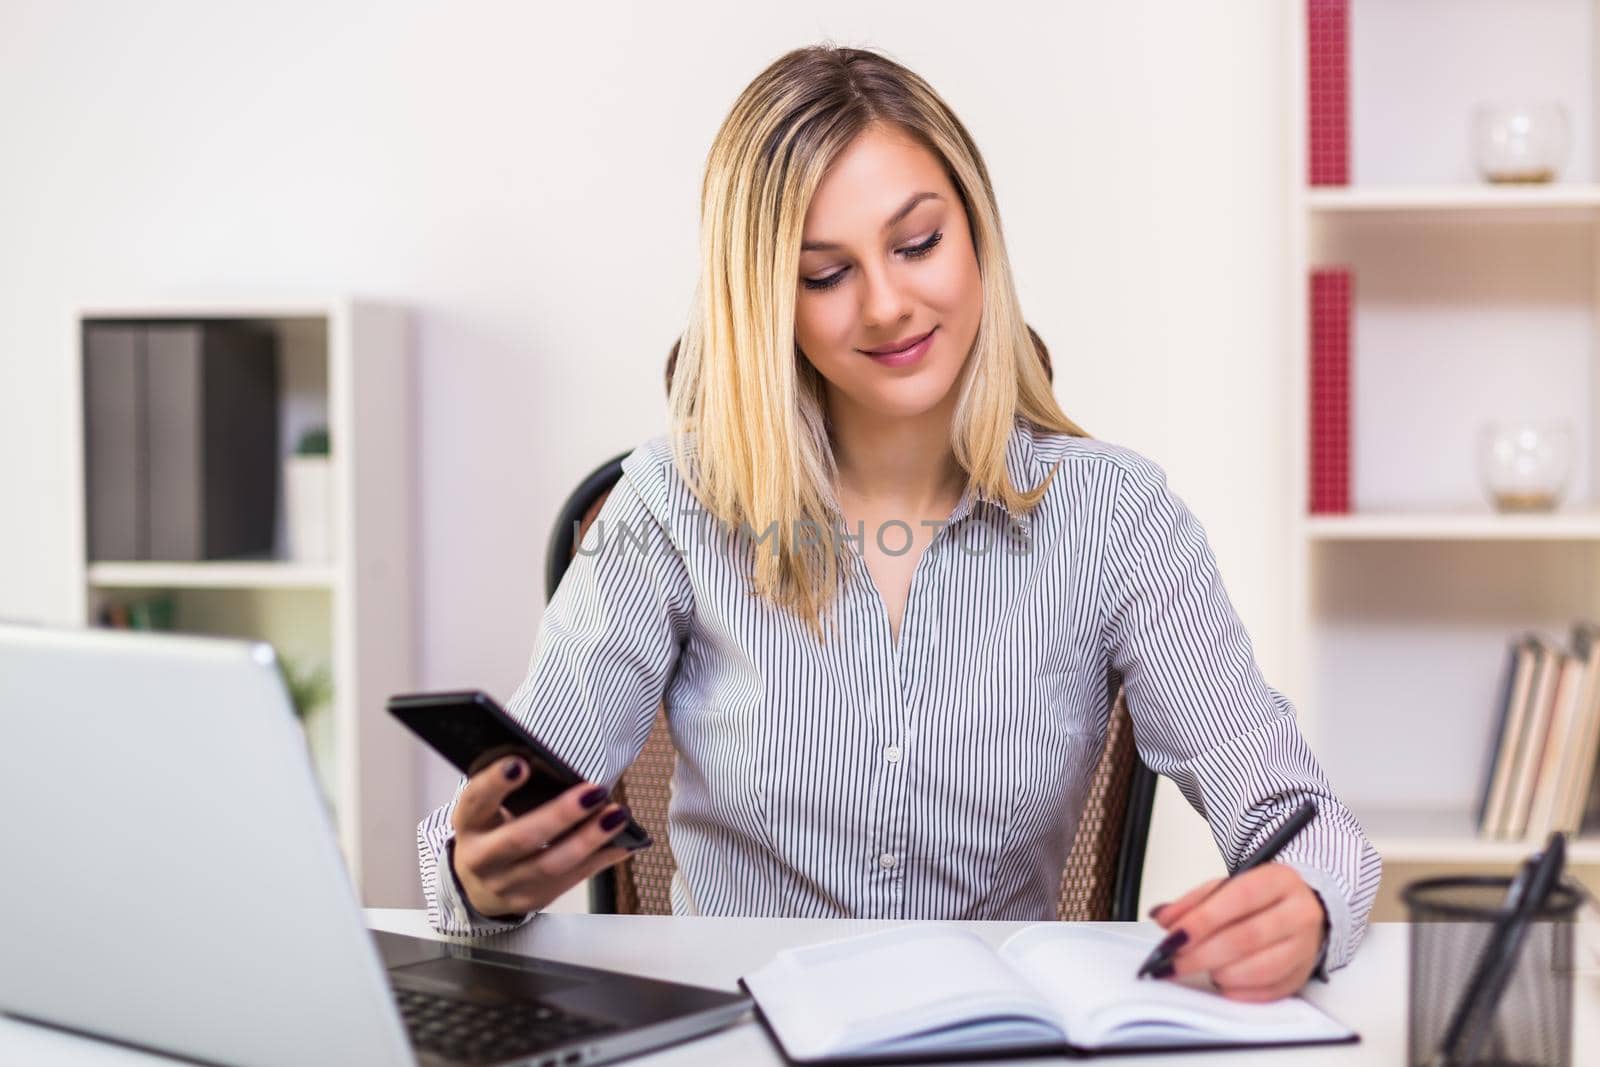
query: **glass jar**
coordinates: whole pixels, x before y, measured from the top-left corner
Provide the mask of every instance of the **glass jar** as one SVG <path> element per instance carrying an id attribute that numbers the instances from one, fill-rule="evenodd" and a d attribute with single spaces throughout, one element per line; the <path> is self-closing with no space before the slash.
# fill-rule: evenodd
<path id="1" fill-rule="evenodd" d="M 1484 104 L 1475 109 L 1472 122 L 1475 160 L 1482 176 L 1493 183 L 1545 183 L 1554 181 L 1569 152 L 1569 123 L 1566 107 L 1555 101 L 1505 101 Z"/>
<path id="2" fill-rule="evenodd" d="M 1574 452 L 1574 435 L 1570 422 L 1540 423 L 1490 423 L 1481 428 L 1479 436 L 1479 470 L 1484 487 L 1496 509 L 1503 512 L 1548 512 L 1558 507 L 1571 475 Z"/>

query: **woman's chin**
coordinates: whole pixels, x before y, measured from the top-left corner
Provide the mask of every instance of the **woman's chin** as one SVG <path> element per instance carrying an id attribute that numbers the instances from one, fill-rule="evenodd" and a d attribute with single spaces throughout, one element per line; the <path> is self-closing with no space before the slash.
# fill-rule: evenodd
<path id="1" fill-rule="evenodd" d="M 908 379 L 900 382 L 878 384 L 851 397 L 859 407 L 885 419 L 902 419 L 922 416 L 941 406 L 949 396 L 950 387 L 937 382 Z"/>

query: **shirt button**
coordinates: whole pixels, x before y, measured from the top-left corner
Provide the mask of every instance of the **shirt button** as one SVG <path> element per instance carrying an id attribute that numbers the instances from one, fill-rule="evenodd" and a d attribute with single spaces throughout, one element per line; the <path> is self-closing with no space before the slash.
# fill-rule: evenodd
<path id="1" fill-rule="evenodd" d="M 901 757 L 901 751 L 899 746 L 895 745 L 889 745 L 884 750 L 884 758 L 891 763 L 898 763 Z"/>
<path id="2" fill-rule="evenodd" d="M 884 853 L 879 858 L 880 866 L 884 869 L 891 869 L 897 865 L 897 857 L 891 853 Z"/>

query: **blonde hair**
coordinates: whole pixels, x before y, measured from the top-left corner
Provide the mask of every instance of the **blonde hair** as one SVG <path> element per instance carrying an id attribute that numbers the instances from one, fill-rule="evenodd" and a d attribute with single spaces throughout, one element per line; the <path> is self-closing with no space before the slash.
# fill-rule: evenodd
<path id="1" fill-rule="evenodd" d="M 771 548 L 753 553 L 753 592 L 796 614 L 819 641 L 842 574 L 837 539 L 800 537 L 799 530 L 836 530 L 832 502 L 836 473 L 826 418 L 824 380 L 795 347 L 795 302 L 803 222 L 812 197 L 831 163 L 867 126 L 883 122 L 909 134 L 941 160 L 967 214 L 983 286 L 983 315 L 961 379 L 952 425 L 952 452 L 975 490 L 1015 510 L 1032 510 L 1048 487 L 1050 478 L 1028 491 L 1010 484 L 1005 465 L 1005 447 L 1018 415 L 1049 432 L 1087 436 L 1058 406 L 1047 374 L 1048 359 L 1023 321 L 1006 254 L 993 188 L 978 148 L 956 116 L 917 74 L 873 51 L 824 45 L 793 50 L 767 67 L 738 97 L 709 150 L 701 197 L 701 272 L 688 325 L 680 341 L 669 390 L 674 463 L 704 509 L 727 529 L 777 533 Z"/>

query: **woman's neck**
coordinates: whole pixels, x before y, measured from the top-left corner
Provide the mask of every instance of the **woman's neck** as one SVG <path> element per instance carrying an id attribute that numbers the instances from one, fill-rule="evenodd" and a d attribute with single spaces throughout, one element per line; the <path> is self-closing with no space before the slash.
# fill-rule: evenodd
<path id="1" fill-rule="evenodd" d="M 946 514 L 954 508 L 966 486 L 967 476 L 956 461 L 950 442 L 953 405 L 945 402 L 920 415 L 901 418 L 886 418 L 829 397 L 835 465 L 838 469 L 841 503 L 847 499 L 861 510 L 904 512 L 907 519 Z"/>

